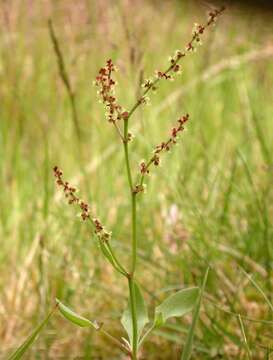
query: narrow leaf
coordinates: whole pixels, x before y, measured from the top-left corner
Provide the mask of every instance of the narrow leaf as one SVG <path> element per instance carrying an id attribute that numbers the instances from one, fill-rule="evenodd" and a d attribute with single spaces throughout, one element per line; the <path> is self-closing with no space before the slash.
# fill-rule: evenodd
<path id="1" fill-rule="evenodd" d="M 261 293 L 262 297 L 263 296 L 271 311 L 273 312 L 273 305 L 272 303 L 265 293 L 262 289 L 256 281 L 255 283 L 255 281 L 251 275 L 247 273 L 244 269 L 240 267 L 241 270 L 244 274 L 257 290 L 257 291 Z"/>
<path id="2" fill-rule="evenodd" d="M 209 268 L 207 268 L 203 281 L 202 285 L 197 302 L 196 303 L 194 312 L 191 326 L 190 327 L 187 335 L 186 340 L 181 357 L 181 360 L 189 360 L 191 356 L 192 350 L 193 340 L 197 322 L 199 317 L 200 308 L 202 299 L 206 284 L 209 271 Z"/>
<path id="3" fill-rule="evenodd" d="M 38 335 L 49 321 L 52 315 L 55 310 L 55 307 L 47 316 L 36 328 L 21 345 L 22 346 L 19 346 L 15 352 L 8 357 L 8 360 L 17 360 L 22 358 L 22 357 L 25 353 L 30 347 L 36 339 Z"/>
<path id="4" fill-rule="evenodd" d="M 182 316 L 191 311 L 195 304 L 198 297 L 199 291 L 197 287 L 190 288 L 181 290 L 170 296 L 161 304 L 156 308 L 155 317 L 155 322 L 156 326 L 160 326 L 164 324 L 168 318 L 173 317 L 177 317 Z"/>
<path id="5" fill-rule="evenodd" d="M 238 319 L 240 326 L 243 337 L 243 340 L 244 344 L 247 354 L 248 360 L 251 360 L 252 358 L 251 352 L 249 347 L 245 331 L 242 319 L 241 318 L 240 314 L 238 314 Z"/>
<path id="6" fill-rule="evenodd" d="M 100 244 L 100 248 L 103 254 L 107 260 L 111 263 L 114 268 L 115 266 L 114 260 L 112 256 L 109 252 L 109 251 L 105 245 L 105 244 L 101 242 Z"/>
<path id="7" fill-rule="evenodd" d="M 109 243 L 108 244 L 101 242 L 100 243 L 100 248 L 102 252 L 105 257 L 118 272 L 124 275 L 126 275 L 126 271 L 125 270 L 114 255 Z"/>
<path id="8" fill-rule="evenodd" d="M 98 330 L 98 326 L 94 323 L 87 319 L 77 314 L 69 308 L 60 302 L 60 300 L 56 299 L 57 305 L 58 303 L 58 308 L 62 315 L 68 320 L 78 326 L 83 327 L 93 327 Z"/>
<path id="9" fill-rule="evenodd" d="M 149 321 L 147 309 L 145 302 L 140 290 L 139 286 L 134 282 L 133 284 L 134 288 L 136 304 L 137 322 L 137 329 L 138 341 L 139 341 L 142 331 L 145 326 Z M 124 312 L 122 316 L 121 322 L 128 335 L 131 346 L 133 343 L 133 327 L 131 311 L 131 305 L 129 300 L 129 305 L 128 307 Z"/>

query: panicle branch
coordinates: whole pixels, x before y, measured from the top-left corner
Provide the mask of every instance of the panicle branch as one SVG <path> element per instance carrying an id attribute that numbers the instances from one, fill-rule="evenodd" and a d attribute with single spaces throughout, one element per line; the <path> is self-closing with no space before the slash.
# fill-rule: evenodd
<path id="1" fill-rule="evenodd" d="M 201 37 L 204 33 L 207 28 L 215 23 L 217 18 L 220 16 L 225 9 L 225 7 L 221 7 L 223 8 L 212 10 L 214 11 L 209 12 L 209 16 L 207 22 L 203 25 L 195 23 L 192 33 L 192 37 L 186 46 L 184 50 L 177 50 L 174 56 L 170 57 L 170 65 L 165 71 L 161 71 L 157 70 L 154 78 L 146 79 L 142 86 L 144 90 L 143 94 L 137 103 L 138 105 L 133 107 L 134 111 L 140 104 L 145 103 L 146 96 L 149 91 L 157 89 L 157 83 L 161 80 L 172 80 L 175 74 L 180 74 L 181 72 L 180 60 L 190 53 L 196 51 L 197 46 L 201 45 Z"/>
<path id="2" fill-rule="evenodd" d="M 129 134 L 128 138 L 124 138 L 118 126 L 118 120 L 122 119 L 127 121 L 141 104 L 145 104 L 149 103 L 149 99 L 147 95 L 150 90 L 156 90 L 158 82 L 163 79 L 166 80 L 173 80 L 174 75 L 181 73 L 181 65 L 179 64 L 180 60 L 190 53 L 196 51 L 197 46 L 201 45 L 201 36 L 205 33 L 206 29 L 215 23 L 218 17 L 222 14 L 225 9 L 224 6 L 218 9 L 215 9 L 209 12 L 207 22 L 203 25 L 195 23 L 192 33 L 192 38 L 187 44 L 184 50 L 176 50 L 175 55 L 169 58 L 170 63 L 168 67 L 165 71 L 156 70 L 154 78 L 146 79 L 142 85 L 144 89 L 143 93 L 132 107 L 130 111 L 124 111 L 114 95 L 114 89 L 116 82 L 112 77 L 112 73 L 116 70 L 111 59 L 106 62 L 106 66 L 100 69 L 97 77 L 95 83 L 100 89 L 98 93 L 101 97 L 102 101 L 107 107 L 107 113 L 108 121 L 114 124 L 123 142 L 129 142 L 132 136 Z"/>
<path id="3" fill-rule="evenodd" d="M 167 152 L 176 144 L 178 139 L 178 135 L 184 130 L 184 125 L 189 119 L 189 114 L 186 114 L 178 119 L 177 121 L 177 125 L 171 129 L 171 133 L 169 138 L 166 142 L 162 142 L 156 146 L 154 150 L 153 149 L 153 154 L 151 158 L 148 162 L 142 161 L 140 164 L 140 169 L 141 177 L 140 184 L 136 185 L 135 189 L 133 190 L 137 193 L 140 192 L 144 190 L 143 184 L 144 178 L 144 176 L 150 173 L 150 169 L 151 165 L 158 166 L 160 163 L 160 157 L 161 153 L 166 152 Z"/>
<path id="4" fill-rule="evenodd" d="M 62 188 L 69 205 L 76 204 L 80 208 L 81 212 L 81 217 L 83 221 L 90 220 L 93 226 L 94 226 L 95 232 L 99 239 L 103 242 L 110 240 L 111 236 L 111 232 L 106 231 L 104 227 L 101 223 L 98 218 L 91 218 L 90 209 L 88 204 L 82 200 L 76 195 L 77 189 L 69 184 L 69 182 L 63 180 L 63 171 L 56 166 L 53 169 L 54 175 L 56 179 L 56 184 Z"/>
<path id="5" fill-rule="evenodd" d="M 112 60 L 110 59 L 106 61 L 106 66 L 101 68 L 98 75 L 97 75 L 95 83 L 97 87 L 100 87 L 98 92 L 103 102 L 106 106 L 107 110 L 108 121 L 115 124 L 119 120 L 128 116 L 128 112 L 122 111 L 122 107 L 118 104 L 117 99 L 115 95 L 115 88 L 116 82 L 113 78 L 112 75 L 116 70 Z"/>

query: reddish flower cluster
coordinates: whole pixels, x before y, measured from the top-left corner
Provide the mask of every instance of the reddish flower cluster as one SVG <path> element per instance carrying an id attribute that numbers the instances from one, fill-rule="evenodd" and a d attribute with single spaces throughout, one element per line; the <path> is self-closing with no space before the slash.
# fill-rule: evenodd
<path id="1" fill-rule="evenodd" d="M 161 144 L 157 145 L 153 153 L 155 153 L 147 164 L 143 161 L 141 162 L 140 167 L 140 171 L 142 175 L 149 174 L 149 168 L 151 164 L 158 166 L 160 162 L 160 153 L 164 151 L 169 151 L 172 146 L 177 143 L 177 138 L 178 134 L 184 130 L 184 125 L 189 119 L 189 114 L 187 114 L 178 119 L 177 123 L 178 123 L 176 127 L 172 128 L 171 132 L 171 136 L 168 141 L 160 143 Z"/>
<path id="2" fill-rule="evenodd" d="M 64 181 L 62 177 L 63 173 L 56 165 L 53 169 L 55 178 L 56 178 L 56 184 L 61 187 L 62 187 L 65 194 L 65 196 L 68 200 L 68 204 L 78 204 L 81 210 L 81 216 L 83 220 L 90 218 L 89 208 L 88 204 L 80 200 L 75 193 L 76 193 L 76 188 L 72 187 L 67 181 Z"/>
<path id="3" fill-rule="evenodd" d="M 76 188 L 72 187 L 67 181 L 64 181 L 62 177 L 63 173 L 56 165 L 53 169 L 55 178 L 56 178 L 56 184 L 62 188 L 65 194 L 65 196 L 68 200 L 68 204 L 76 204 L 80 207 L 81 211 L 81 217 L 84 221 L 88 219 L 92 221 L 93 224 L 95 228 L 95 232 L 99 238 L 100 240 L 105 241 L 109 240 L 111 236 L 111 233 L 106 231 L 98 219 L 95 218 L 91 220 L 90 216 L 90 214 L 89 205 L 83 201 L 75 194 L 76 192 Z"/>
<path id="4" fill-rule="evenodd" d="M 99 94 L 101 96 L 103 103 L 107 106 L 108 118 L 109 122 L 115 123 L 118 119 L 125 118 L 129 115 L 127 112 L 122 112 L 122 107 L 117 103 L 117 99 L 114 95 L 114 89 L 117 82 L 112 78 L 112 74 L 115 70 L 114 64 L 110 58 L 106 63 L 106 66 L 100 69 L 97 77 L 96 78 L 96 86 L 100 87 Z"/>
<path id="5" fill-rule="evenodd" d="M 204 26 L 199 24 L 195 24 L 195 26 L 193 30 L 193 35 L 191 41 L 187 44 L 186 49 L 187 52 L 195 51 L 196 45 L 201 44 L 201 37 L 200 37 L 204 32 L 206 29 L 206 28 L 215 23 L 217 17 L 221 15 L 221 14 L 225 9 L 225 7 L 221 7 L 223 8 L 212 10 L 214 11 L 209 12 L 209 17 L 207 22 Z"/>
<path id="6" fill-rule="evenodd" d="M 207 24 L 207 26 L 209 26 L 214 23 L 215 23 L 216 18 L 217 18 L 222 14 L 225 9 L 225 6 L 223 6 L 219 9 L 214 9 L 214 10 L 209 12 L 209 18 Z"/>
<path id="7" fill-rule="evenodd" d="M 99 239 L 104 242 L 109 240 L 111 237 L 111 232 L 106 231 L 105 229 L 99 220 L 100 219 L 94 218 L 92 220 L 95 227 L 95 232 Z"/>
<path id="8" fill-rule="evenodd" d="M 150 171 L 149 170 L 145 162 L 143 160 L 140 164 L 140 170 L 141 174 L 149 174 Z"/>
<path id="9" fill-rule="evenodd" d="M 146 79 L 142 85 L 142 86 L 145 90 L 145 93 L 149 91 L 150 89 L 154 91 L 158 89 L 157 88 L 154 84 L 153 80 L 151 79 Z M 162 73 L 161 72 L 157 72 L 156 74 L 159 79 Z M 141 102 L 141 98 L 139 101 L 140 105 L 142 103 L 146 103 L 142 101 Z M 159 73 L 161 73 L 159 74 L 158 74 Z"/>
<path id="10" fill-rule="evenodd" d="M 167 79 L 165 80 L 171 79 L 171 75 L 168 75 L 167 72 L 165 72 L 157 71 L 157 74 L 158 78 L 163 79 Z"/>
<path id="11" fill-rule="evenodd" d="M 182 69 L 178 63 L 182 57 L 185 57 L 187 52 L 188 53 L 196 50 L 196 45 L 201 45 L 201 36 L 204 32 L 206 28 L 215 23 L 217 16 L 218 18 L 225 9 L 223 6 L 222 8 L 213 10 L 209 13 L 209 17 L 207 23 L 203 26 L 204 25 L 195 24 L 190 42 L 187 45 L 184 52 L 177 50 L 175 55 L 170 58 L 170 64 L 169 68 L 165 71 L 156 71 L 156 78 L 159 79 L 171 80 L 173 77 L 170 73 L 177 73 Z M 146 91 L 151 88 L 153 89 L 155 81 L 146 80 L 143 86 L 146 88 Z"/>

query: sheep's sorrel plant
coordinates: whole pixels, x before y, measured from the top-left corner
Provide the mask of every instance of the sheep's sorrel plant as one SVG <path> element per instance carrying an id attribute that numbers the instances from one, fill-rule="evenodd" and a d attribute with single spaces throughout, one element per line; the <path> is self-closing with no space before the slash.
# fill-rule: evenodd
<path id="1" fill-rule="evenodd" d="M 63 191 L 68 203 L 80 208 L 82 220 L 90 224 L 97 238 L 100 249 L 104 257 L 119 274 L 127 280 L 129 294 L 128 307 L 122 315 L 121 322 L 128 335 L 128 339 L 118 339 L 109 334 L 101 323 L 84 318 L 71 310 L 57 299 L 56 304 L 47 317 L 34 331 L 9 359 L 19 359 L 33 342 L 38 334 L 47 323 L 54 311 L 58 309 L 64 317 L 76 325 L 83 327 L 92 327 L 103 334 L 118 347 L 125 352 L 134 360 L 138 358 L 138 350 L 146 338 L 153 330 L 162 326 L 170 317 L 179 317 L 195 309 L 192 324 L 188 332 L 186 343 L 183 350 L 181 359 L 189 359 L 191 355 L 191 350 L 195 326 L 199 311 L 201 299 L 207 276 L 207 272 L 204 278 L 202 288 L 194 287 L 183 289 L 171 295 L 155 308 L 153 319 L 149 319 L 146 305 L 136 278 L 137 260 L 137 205 L 138 199 L 144 191 L 145 186 L 144 181 L 153 167 L 159 165 L 163 153 L 169 151 L 176 143 L 185 126 L 189 119 L 189 114 L 182 115 L 171 130 L 169 137 L 155 147 L 150 158 L 140 163 L 139 171 L 135 178 L 132 174 L 130 156 L 130 143 L 132 136 L 129 130 L 130 121 L 137 108 L 148 101 L 147 95 L 150 91 L 155 90 L 161 81 L 171 80 L 181 69 L 180 61 L 195 49 L 201 42 L 201 38 L 206 29 L 215 22 L 216 18 L 223 12 L 224 7 L 210 12 L 209 17 L 205 25 L 195 24 L 191 39 L 184 50 L 177 50 L 174 56 L 170 57 L 170 63 L 165 71 L 156 71 L 154 78 L 145 80 L 143 87 L 143 93 L 129 111 L 122 108 L 115 96 L 114 90 L 116 83 L 113 76 L 116 69 L 111 59 L 106 62 L 106 66 L 100 69 L 95 81 L 101 99 L 106 108 L 108 120 L 115 128 L 123 146 L 130 200 L 131 200 L 131 265 L 129 269 L 122 263 L 111 244 L 111 234 L 95 216 L 91 213 L 89 205 L 78 197 L 78 193 L 76 189 L 63 179 L 63 172 L 55 165 L 54 174 L 57 184 Z"/>

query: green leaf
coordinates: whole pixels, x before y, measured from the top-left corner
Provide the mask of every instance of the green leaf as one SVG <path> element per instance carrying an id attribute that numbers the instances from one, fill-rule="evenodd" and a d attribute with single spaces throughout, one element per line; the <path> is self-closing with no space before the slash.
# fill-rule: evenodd
<path id="1" fill-rule="evenodd" d="M 112 249 L 109 243 L 100 242 L 100 248 L 102 252 L 105 257 L 112 265 L 118 272 L 126 276 L 126 271 L 118 261 L 114 254 Z"/>
<path id="2" fill-rule="evenodd" d="M 106 246 L 103 242 L 100 242 L 100 248 L 102 252 L 105 257 L 112 265 L 112 266 L 116 267 L 115 266 L 114 260 L 112 256 L 109 252 L 109 251 Z"/>
<path id="3" fill-rule="evenodd" d="M 200 290 L 197 302 L 195 306 L 195 308 L 193 316 L 192 323 L 189 329 L 186 340 L 181 357 L 181 360 L 189 360 L 191 356 L 194 334 L 199 316 L 201 302 L 205 288 L 209 271 L 209 267 L 206 271 L 203 281 L 202 286 Z"/>
<path id="4" fill-rule="evenodd" d="M 133 283 L 136 302 L 137 324 L 137 335 L 138 341 L 139 341 L 142 331 L 145 326 L 149 321 L 147 309 L 145 302 L 139 287 L 135 282 Z M 133 343 L 133 328 L 131 310 L 131 305 L 129 300 L 129 305 L 128 307 L 124 312 L 122 316 L 121 322 L 128 335 L 131 346 Z"/>
<path id="5" fill-rule="evenodd" d="M 22 358 L 22 357 L 25 353 L 28 350 L 44 327 L 49 321 L 52 315 L 55 310 L 55 307 L 47 316 L 36 328 L 27 338 L 17 349 L 13 354 L 8 357 L 8 360 L 17 360 Z"/>
<path id="6" fill-rule="evenodd" d="M 94 327 L 97 331 L 99 327 L 99 326 L 91 321 L 77 314 L 69 308 L 60 302 L 60 300 L 56 299 L 56 300 L 58 307 L 59 310 L 64 317 L 71 322 L 78 326 L 83 327 Z"/>
<path id="7" fill-rule="evenodd" d="M 161 326 L 171 317 L 179 317 L 184 315 L 192 310 L 195 304 L 198 297 L 199 290 L 196 286 L 192 288 L 184 289 L 177 292 L 168 297 L 165 301 L 156 308 L 155 317 L 154 321 L 156 326 Z"/>

